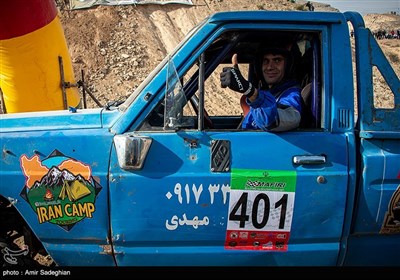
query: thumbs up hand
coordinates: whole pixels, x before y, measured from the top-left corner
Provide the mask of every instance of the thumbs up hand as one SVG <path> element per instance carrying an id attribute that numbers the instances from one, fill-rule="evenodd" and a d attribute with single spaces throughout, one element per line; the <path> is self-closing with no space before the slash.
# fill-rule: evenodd
<path id="1" fill-rule="evenodd" d="M 239 69 L 238 64 L 237 54 L 232 55 L 232 67 L 224 67 L 220 75 L 220 77 L 221 87 L 224 88 L 228 87 L 233 90 L 237 92 L 241 93 L 249 97 L 253 94 L 255 90 L 252 84 L 243 77 Z"/>
<path id="2" fill-rule="evenodd" d="M 231 57 L 232 64 L 235 69 L 239 69 L 238 67 L 238 63 L 237 54 L 235 54 L 237 53 L 233 54 L 232 59 Z"/>

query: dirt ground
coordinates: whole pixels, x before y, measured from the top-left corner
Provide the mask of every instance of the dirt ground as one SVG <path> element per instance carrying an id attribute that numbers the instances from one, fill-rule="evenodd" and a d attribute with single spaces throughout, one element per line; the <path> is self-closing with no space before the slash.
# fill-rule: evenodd
<path id="1" fill-rule="evenodd" d="M 215 12 L 231 10 L 306 10 L 305 1 L 271 0 L 192 0 L 193 6 L 175 4 L 161 5 L 150 4 L 140 5 L 106 6 L 96 6 L 89 9 L 79 10 L 69 10 L 68 0 L 55 0 L 59 7 L 62 24 L 73 64 L 76 80 L 80 80 L 82 72 L 89 90 L 96 98 L 103 105 L 110 101 L 117 100 L 125 100 L 156 66 L 180 41 L 194 26 L 207 16 Z M 374 14 L 363 17 L 367 27 L 374 31 L 381 28 L 396 30 L 400 28 L 400 15 L 383 14 Z M 399 75 L 400 71 L 400 40 L 378 40 L 381 46 Z M 393 106 L 393 99 L 383 92 L 375 102 L 381 106 Z M 315 3 L 315 11 L 333 11 L 337 10 L 328 5 Z M 383 84 L 385 80 L 377 74 L 376 85 L 379 89 L 388 90 Z M 98 106 L 89 98 L 88 108 Z M 216 104 L 216 110 L 222 106 Z"/>

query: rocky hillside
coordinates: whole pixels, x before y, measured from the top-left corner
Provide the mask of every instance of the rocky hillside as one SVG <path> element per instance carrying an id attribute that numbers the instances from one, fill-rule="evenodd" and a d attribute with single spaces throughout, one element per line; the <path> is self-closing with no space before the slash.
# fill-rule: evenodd
<path id="1" fill-rule="evenodd" d="M 81 79 L 82 69 L 89 89 L 102 104 L 114 100 L 126 99 L 159 62 L 174 48 L 190 29 L 205 17 L 215 12 L 230 10 L 305 10 L 306 1 L 270 0 L 193 0 L 193 6 L 175 4 L 163 5 L 148 5 L 98 6 L 83 10 L 69 10 L 65 0 L 57 0 L 59 9 L 77 80 Z M 365 20 L 367 26 L 374 30 L 381 28 L 400 28 L 400 15 L 366 15 Z M 388 52 L 396 69 L 400 69 L 399 57 L 400 49 L 400 40 L 381 40 L 384 50 Z M 314 4 L 316 11 L 337 11 L 328 4 Z M 88 107 L 96 107 L 93 101 L 88 100 Z"/>
<path id="2" fill-rule="evenodd" d="M 215 12 L 231 10 L 307 10 L 305 0 L 290 1 L 286 0 L 193 0 L 193 6 L 175 4 L 161 5 L 152 5 L 96 6 L 89 9 L 77 10 L 69 10 L 69 0 L 55 0 L 60 12 L 60 16 L 73 64 L 76 80 L 81 80 L 81 74 L 84 74 L 85 83 L 90 91 L 102 105 L 114 100 L 123 100 L 132 93 L 135 89 L 164 57 L 170 52 L 191 29 L 195 25 L 207 16 Z M 400 28 L 400 15 L 389 15 L 373 14 L 364 17 L 367 27 L 374 31 L 383 28 L 387 30 Z M 378 40 L 396 71 L 400 76 L 400 40 Z M 314 3 L 315 11 L 335 11 L 337 10 L 326 4 Z M 89 97 L 88 108 L 99 107 Z M 378 83 L 383 82 L 383 78 L 377 78 Z"/>

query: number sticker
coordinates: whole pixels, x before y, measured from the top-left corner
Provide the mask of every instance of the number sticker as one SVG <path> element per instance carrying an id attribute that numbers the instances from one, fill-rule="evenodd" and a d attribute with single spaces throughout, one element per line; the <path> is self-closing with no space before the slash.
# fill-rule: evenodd
<path id="1" fill-rule="evenodd" d="M 229 207 L 227 230 L 225 244 L 225 249 L 246 250 L 268 250 L 287 251 L 287 244 L 289 239 L 293 213 L 296 181 L 296 172 L 292 171 L 249 170 L 233 169 L 232 174 Z"/>

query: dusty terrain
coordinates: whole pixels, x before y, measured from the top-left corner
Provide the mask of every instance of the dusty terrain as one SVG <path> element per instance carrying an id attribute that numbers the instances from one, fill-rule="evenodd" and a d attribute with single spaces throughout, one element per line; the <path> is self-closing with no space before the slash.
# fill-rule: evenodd
<path id="1" fill-rule="evenodd" d="M 208 15 L 218 11 L 237 10 L 306 10 L 305 1 L 273 0 L 193 0 L 193 6 L 175 4 L 163 5 L 152 5 L 98 6 L 83 10 L 69 10 L 68 0 L 57 0 L 63 27 L 73 64 L 76 79 L 80 81 L 82 70 L 88 88 L 102 105 L 114 100 L 123 100 L 132 93 L 135 89 L 164 57 L 172 50 L 192 27 Z M 400 28 L 400 15 L 381 14 L 374 14 L 363 17 L 367 25 L 373 32 L 381 28 L 396 30 Z M 381 46 L 399 75 L 400 71 L 400 40 L 378 40 Z M 324 4 L 315 4 L 315 11 L 336 11 L 331 6 Z M 376 100 L 376 104 L 383 106 L 387 103 L 393 103 L 393 98 L 387 98 L 384 93 L 382 99 Z M 377 87 L 381 87 L 382 77 L 376 76 Z M 89 99 L 87 107 L 97 107 L 96 103 Z"/>

